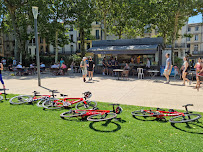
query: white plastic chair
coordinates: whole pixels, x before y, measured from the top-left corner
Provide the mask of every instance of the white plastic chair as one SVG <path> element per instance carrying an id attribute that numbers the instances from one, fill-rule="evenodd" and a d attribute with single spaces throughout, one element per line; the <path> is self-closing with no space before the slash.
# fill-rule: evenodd
<path id="1" fill-rule="evenodd" d="M 141 79 L 145 78 L 144 77 L 143 68 L 137 68 L 138 76 L 138 80 L 140 76 Z"/>

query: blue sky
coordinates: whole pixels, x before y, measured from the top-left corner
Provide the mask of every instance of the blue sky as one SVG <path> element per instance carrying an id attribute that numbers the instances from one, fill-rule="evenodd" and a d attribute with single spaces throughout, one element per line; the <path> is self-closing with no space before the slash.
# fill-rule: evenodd
<path id="1" fill-rule="evenodd" d="M 199 15 L 192 17 L 189 18 L 189 23 L 201 23 L 202 21 L 202 14 L 199 14 Z"/>

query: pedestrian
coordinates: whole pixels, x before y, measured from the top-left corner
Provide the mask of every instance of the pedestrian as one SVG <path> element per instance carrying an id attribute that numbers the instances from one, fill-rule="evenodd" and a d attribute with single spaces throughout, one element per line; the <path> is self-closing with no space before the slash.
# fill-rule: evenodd
<path id="1" fill-rule="evenodd" d="M 1 63 L 2 61 L 3 66 L 6 66 L 6 59 L 2 58 Z"/>
<path id="2" fill-rule="evenodd" d="M 3 80 L 2 77 L 2 72 L 1 71 L 3 71 L 3 64 L 1 62 L 0 65 L 0 80 L 3 86 L 3 89 L 5 89 L 5 85 Z"/>
<path id="3" fill-rule="evenodd" d="M 147 62 L 146 67 L 147 70 L 150 69 L 150 62 L 149 58 L 147 58 Z"/>
<path id="4" fill-rule="evenodd" d="M 186 77 L 188 73 L 188 69 L 189 65 L 187 59 L 187 57 L 184 57 L 184 61 L 183 66 L 184 68 L 182 73 L 183 83 L 182 85 L 185 86 L 185 82 L 186 80 L 190 83 L 188 84 L 191 85 L 191 81 L 187 78 Z"/>
<path id="5" fill-rule="evenodd" d="M 87 61 L 86 63 L 87 58 L 85 57 L 84 56 L 80 64 L 80 68 L 82 69 L 83 81 L 86 82 L 87 70 Z"/>
<path id="6" fill-rule="evenodd" d="M 63 62 L 64 64 L 64 62 L 63 58 L 61 58 L 59 67 L 63 66 L 62 65 Z"/>
<path id="7" fill-rule="evenodd" d="M 196 88 L 199 92 L 200 84 L 200 77 L 203 77 L 203 64 L 200 57 L 199 59 L 198 57 L 198 62 L 196 64 L 194 68 L 196 68 L 196 79 L 197 81 L 195 89 Z"/>
<path id="8" fill-rule="evenodd" d="M 92 80 L 93 76 L 94 69 L 95 65 L 94 60 L 93 62 L 92 57 L 89 58 L 88 66 L 88 70 L 89 80 Z"/>
<path id="9" fill-rule="evenodd" d="M 163 73 L 166 78 L 166 80 L 165 84 L 169 84 L 170 80 L 169 79 L 170 74 L 170 70 L 172 66 L 171 63 L 170 54 L 167 53 L 165 56 L 167 58 L 166 61 L 166 65 L 164 71 L 164 73 Z"/>
<path id="10" fill-rule="evenodd" d="M 104 57 L 102 61 L 103 69 L 103 75 L 105 75 L 105 73 L 107 66 L 106 61 L 106 57 Z"/>

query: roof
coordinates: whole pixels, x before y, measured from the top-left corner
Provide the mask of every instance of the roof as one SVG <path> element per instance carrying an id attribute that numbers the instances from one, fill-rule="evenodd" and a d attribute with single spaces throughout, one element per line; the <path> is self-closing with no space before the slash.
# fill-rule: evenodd
<path id="1" fill-rule="evenodd" d="M 155 54 L 157 50 L 158 45 L 131 45 L 127 46 L 107 46 L 93 47 L 88 50 L 88 52 L 91 52 L 97 54 Z"/>

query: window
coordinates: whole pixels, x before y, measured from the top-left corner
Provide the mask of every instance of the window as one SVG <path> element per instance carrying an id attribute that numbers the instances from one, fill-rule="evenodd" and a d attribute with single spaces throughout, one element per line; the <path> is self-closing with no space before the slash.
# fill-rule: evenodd
<path id="1" fill-rule="evenodd" d="M 35 37 L 33 40 L 33 44 L 35 44 Z"/>
<path id="2" fill-rule="evenodd" d="M 177 57 L 178 57 L 178 52 L 174 52 L 174 56 Z"/>
<path id="3" fill-rule="evenodd" d="M 194 46 L 194 51 L 198 51 L 198 44 L 197 44 L 195 45 Z"/>
<path id="4" fill-rule="evenodd" d="M 43 38 L 41 36 L 40 38 L 40 42 L 42 45 L 43 41 Z"/>
<path id="5" fill-rule="evenodd" d="M 70 37 L 70 41 L 73 42 L 73 35 L 71 33 Z"/>
<path id="6" fill-rule="evenodd" d="M 73 27 L 71 26 L 69 31 L 73 31 Z"/>
<path id="7" fill-rule="evenodd" d="M 79 51 L 81 47 L 81 46 L 80 42 L 78 45 Z"/>
<path id="8" fill-rule="evenodd" d="M 190 41 L 190 37 L 187 37 L 187 41 Z"/>
<path id="9" fill-rule="evenodd" d="M 195 35 L 195 41 L 198 41 L 198 35 Z"/>
<path id="10" fill-rule="evenodd" d="M 195 31 L 198 31 L 199 29 L 199 27 L 197 25 L 195 28 Z"/>
<path id="11" fill-rule="evenodd" d="M 73 52 L 73 45 L 71 45 L 70 49 L 71 47 L 71 55 Z"/>
<path id="12" fill-rule="evenodd" d="M 29 48 L 29 54 L 31 54 L 31 48 Z"/>
<path id="13" fill-rule="evenodd" d="M 96 20 L 96 24 L 99 24 L 98 20 L 97 22 Z"/>
<path id="14" fill-rule="evenodd" d="M 90 43 L 87 43 L 87 51 L 90 47 Z"/>
<path id="15" fill-rule="evenodd" d="M 99 30 L 96 30 L 96 39 L 100 39 L 99 34 Z"/>
<path id="16" fill-rule="evenodd" d="M 187 44 L 187 48 L 190 48 L 190 44 Z"/>
<path id="17" fill-rule="evenodd" d="M 189 28 L 188 26 L 188 32 L 192 31 L 191 30 L 190 26 Z"/>

